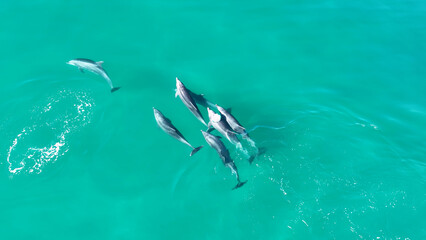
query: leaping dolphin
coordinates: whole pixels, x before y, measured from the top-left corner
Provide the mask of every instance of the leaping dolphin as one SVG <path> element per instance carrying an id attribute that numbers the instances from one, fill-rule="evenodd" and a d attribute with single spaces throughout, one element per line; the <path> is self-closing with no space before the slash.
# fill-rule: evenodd
<path id="1" fill-rule="evenodd" d="M 227 167 L 230 168 L 233 174 L 236 174 L 237 181 L 237 185 L 233 188 L 233 190 L 238 188 L 244 185 L 247 181 L 241 182 L 239 178 L 239 174 L 237 168 L 235 164 L 231 158 L 228 150 L 223 143 L 219 138 L 219 137 L 213 135 L 207 132 L 201 131 L 206 141 L 212 148 L 216 150 L 222 160 L 223 164 Z"/>
<path id="2" fill-rule="evenodd" d="M 158 110 L 154 108 L 153 107 L 154 113 L 154 115 L 157 123 L 160 127 L 163 130 L 171 136 L 183 143 L 187 145 L 193 149 L 189 156 L 191 156 L 200 150 L 203 146 L 200 146 L 196 148 L 193 147 L 183 136 L 175 127 L 168 118 L 167 118 Z"/>
<path id="3" fill-rule="evenodd" d="M 67 64 L 72 65 L 78 67 L 81 72 L 84 72 L 84 70 L 87 70 L 101 76 L 106 80 L 110 87 L 111 91 L 111 93 L 121 88 L 119 87 L 113 87 L 112 81 L 111 80 L 106 72 L 102 67 L 103 61 L 100 61 L 96 62 L 92 60 L 82 58 L 79 58 L 68 61 Z"/>
<path id="4" fill-rule="evenodd" d="M 182 101 L 189 110 L 194 114 L 196 118 L 202 122 L 203 124 L 207 126 L 198 108 L 196 103 L 192 97 L 190 92 L 177 77 L 176 80 L 176 92 L 175 97 L 179 96 Z"/>

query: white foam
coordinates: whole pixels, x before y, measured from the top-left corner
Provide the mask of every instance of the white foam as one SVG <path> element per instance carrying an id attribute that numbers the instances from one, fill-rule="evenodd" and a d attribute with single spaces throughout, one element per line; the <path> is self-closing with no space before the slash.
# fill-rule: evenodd
<path id="1" fill-rule="evenodd" d="M 52 97 L 47 99 L 47 103 L 36 106 L 32 112 L 33 118 L 30 120 L 34 122 L 32 126 L 23 128 L 21 132 L 16 136 L 11 145 L 7 154 L 8 169 L 12 176 L 23 172 L 40 174 L 43 168 L 46 164 L 55 162 L 68 151 L 68 146 L 67 141 L 68 135 L 74 132 L 78 129 L 90 123 L 92 113 L 91 109 L 93 105 L 92 100 L 84 93 L 77 93 L 65 90 Z M 46 129 L 55 133 L 50 139 L 50 143 L 45 143 L 45 146 L 26 146 L 26 144 L 37 144 L 27 138 L 34 137 L 44 136 Z M 71 108 L 66 105 L 70 102 L 75 102 Z M 52 117 L 50 111 L 56 111 Z"/>

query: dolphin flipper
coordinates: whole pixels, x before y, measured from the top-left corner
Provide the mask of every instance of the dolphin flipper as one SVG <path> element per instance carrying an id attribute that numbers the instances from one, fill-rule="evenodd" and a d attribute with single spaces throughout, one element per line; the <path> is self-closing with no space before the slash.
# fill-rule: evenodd
<path id="1" fill-rule="evenodd" d="M 83 73 L 84 73 L 84 72 L 83 68 L 79 67 L 78 69 Z"/>
<path id="2" fill-rule="evenodd" d="M 202 148 L 204 147 L 202 146 L 198 146 L 200 147 L 195 148 L 191 151 L 190 156 L 194 155 L 196 153 Z"/>

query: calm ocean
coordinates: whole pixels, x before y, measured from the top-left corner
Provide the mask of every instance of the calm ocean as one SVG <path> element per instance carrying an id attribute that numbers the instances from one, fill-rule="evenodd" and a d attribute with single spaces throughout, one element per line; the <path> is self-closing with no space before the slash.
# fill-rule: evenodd
<path id="1" fill-rule="evenodd" d="M 48 0 L 20 1 L 2 0 L 0 4 L 0 240 L 53 239 L 186 239 L 245 239 L 426 239 L 426 0 L 351 1 L 336 0 L 240 1 L 131 1 Z M 226 108 L 232 108 L 232 113 L 249 132 L 256 146 L 266 150 L 250 164 L 247 159 L 256 150 L 243 139 L 247 154 L 222 138 L 239 170 L 240 179 L 248 183 L 236 190 L 231 190 L 236 183 L 235 177 L 222 163 L 215 150 L 208 146 L 200 131 L 206 129 L 175 96 L 176 76 L 191 90 Z M 111 94 L 105 79 L 89 72 L 82 73 L 65 62 L 75 58 L 86 58 L 105 62 L 103 66 L 120 90 Z M 189 158 L 190 148 L 164 133 L 155 122 L 152 107 L 162 111 L 194 146 L 205 145 L 198 153 Z M 199 106 L 206 120 L 207 110 Z"/>

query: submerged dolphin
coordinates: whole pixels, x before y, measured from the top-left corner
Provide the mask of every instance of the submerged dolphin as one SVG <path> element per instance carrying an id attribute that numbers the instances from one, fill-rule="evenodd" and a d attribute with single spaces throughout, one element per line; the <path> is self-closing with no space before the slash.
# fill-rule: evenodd
<path id="1" fill-rule="evenodd" d="M 209 145 L 210 146 L 216 150 L 222 160 L 223 164 L 227 167 L 231 169 L 232 173 L 235 174 L 238 182 L 236 186 L 232 189 L 236 189 L 244 185 L 247 181 L 241 182 L 239 178 L 239 174 L 237 168 L 235 164 L 231 158 L 228 150 L 223 143 L 219 138 L 219 137 L 213 135 L 207 132 L 201 131 L 206 141 Z"/>
<path id="2" fill-rule="evenodd" d="M 203 146 L 202 146 L 195 148 L 186 140 L 183 136 L 174 126 L 169 119 L 164 116 L 160 111 L 154 108 L 153 107 L 154 113 L 154 115 L 157 123 L 160 127 L 162 129 L 171 136 L 183 143 L 187 145 L 193 149 L 189 156 L 191 156 L 200 150 Z"/>
<path id="3" fill-rule="evenodd" d="M 176 92 L 175 97 L 179 96 L 182 101 L 189 110 L 194 114 L 196 118 L 202 122 L 203 124 L 207 126 L 199 110 L 195 101 L 192 97 L 190 91 L 181 83 L 177 77 L 176 80 Z"/>
<path id="4" fill-rule="evenodd" d="M 71 60 L 67 62 L 67 64 L 72 65 L 78 67 L 82 73 L 84 69 L 99 75 L 106 79 L 106 80 L 110 87 L 111 91 L 111 93 L 121 88 L 119 87 L 113 87 L 112 81 L 111 80 L 106 72 L 103 68 L 102 65 L 103 61 L 96 62 L 88 59 L 80 58 L 79 58 Z"/>
<path id="5" fill-rule="evenodd" d="M 209 122 L 208 127 L 212 127 L 211 126 L 219 132 L 225 137 L 232 143 L 237 145 L 241 145 L 240 141 L 236 135 L 236 134 L 221 115 L 214 112 L 209 108 L 207 108 L 209 118 Z"/>

